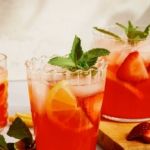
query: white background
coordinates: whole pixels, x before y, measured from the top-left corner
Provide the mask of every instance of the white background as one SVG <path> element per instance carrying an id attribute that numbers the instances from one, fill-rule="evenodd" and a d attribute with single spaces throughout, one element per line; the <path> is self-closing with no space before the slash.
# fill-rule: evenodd
<path id="1" fill-rule="evenodd" d="M 119 21 L 122 23 L 126 23 L 129 19 L 139 24 L 146 24 L 150 23 L 150 0 L 0 0 L 0 51 L 8 55 L 8 59 L 9 79 L 13 80 L 16 79 L 25 79 L 25 69 L 24 64 L 25 60 L 34 56 L 44 55 L 61 54 L 67 53 L 70 49 L 75 33 L 83 40 L 82 44 L 84 48 L 89 48 L 92 40 L 93 39 L 92 34 L 94 26 L 110 26 Z"/>

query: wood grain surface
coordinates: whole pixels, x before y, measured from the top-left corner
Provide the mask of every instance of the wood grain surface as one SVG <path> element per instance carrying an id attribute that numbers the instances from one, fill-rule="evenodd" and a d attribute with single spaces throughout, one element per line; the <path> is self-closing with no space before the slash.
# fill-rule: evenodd
<path id="1" fill-rule="evenodd" d="M 98 142 L 103 149 L 106 150 L 150 150 L 150 144 L 146 144 L 136 141 L 127 141 L 126 138 L 127 135 L 133 127 L 137 125 L 137 123 L 121 123 L 109 121 L 104 120 L 100 122 L 99 135 Z"/>

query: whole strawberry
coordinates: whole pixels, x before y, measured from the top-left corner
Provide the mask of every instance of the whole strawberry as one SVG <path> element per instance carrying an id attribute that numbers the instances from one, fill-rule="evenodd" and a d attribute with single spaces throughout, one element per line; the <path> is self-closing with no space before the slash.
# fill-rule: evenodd
<path id="1" fill-rule="evenodd" d="M 143 122 L 139 124 L 133 128 L 130 132 L 127 137 L 127 140 L 138 140 L 145 143 L 150 143 L 150 122 Z"/>

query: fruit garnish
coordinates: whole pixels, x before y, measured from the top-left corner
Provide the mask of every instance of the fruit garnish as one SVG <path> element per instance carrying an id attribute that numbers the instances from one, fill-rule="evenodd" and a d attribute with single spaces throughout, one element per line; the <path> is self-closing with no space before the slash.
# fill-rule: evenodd
<path id="1" fill-rule="evenodd" d="M 59 111 L 63 109 L 63 110 L 74 109 L 77 107 L 77 102 L 75 96 L 74 96 L 69 88 L 69 83 L 68 85 L 67 81 L 61 81 L 57 83 L 49 90 L 46 100 L 47 98 L 46 104 L 47 112 L 54 110 L 59 110 Z"/>
<path id="2" fill-rule="evenodd" d="M 140 123 L 133 128 L 130 132 L 127 137 L 127 140 L 130 140 L 128 141 L 132 140 L 136 140 L 146 143 L 150 143 L 150 123 L 148 122 L 144 122 Z"/>
<path id="3" fill-rule="evenodd" d="M 120 66 L 117 72 L 117 77 L 122 80 L 130 82 L 137 82 L 143 80 L 150 78 L 149 77 L 148 73 L 144 64 L 144 62 L 141 56 L 140 56 L 138 51 L 133 51 L 135 52 L 132 52 L 128 55 Z"/>
<path id="4" fill-rule="evenodd" d="M 55 127 L 57 125 L 64 129 L 68 129 L 72 131 L 73 132 L 78 132 L 89 129 L 89 128 L 93 127 L 93 123 L 89 119 L 85 113 L 81 108 L 79 108 L 75 109 L 62 111 L 54 111 L 50 112 L 53 114 L 48 118 L 50 119 L 55 123 Z"/>
<path id="5" fill-rule="evenodd" d="M 82 49 L 81 45 L 81 41 L 79 37 L 75 36 L 72 47 L 70 54 L 65 56 L 59 57 L 60 56 L 52 58 L 48 61 L 49 64 L 62 67 L 63 68 L 65 68 L 71 71 L 82 70 L 87 70 L 94 66 L 97 61 L 98 57 L 108 55 L 109 53 L 109 51 L 105 49 L 101 48 L 97 48 L 91 49 L 85 52 Z"/>
<path id="6" fill-rule="evenodd" d="M 69 88 L 69 84 L 65 81 L 61 81 L 57 83 L 50 89 L 46 99 L 47 99 L 46 104 L 46 109 L 47 115 L 51 121 L 52 120 L 56 125 L 58 125 L 64 128 L 72 129 L 75 131 L 81 131 L 82 129 L 86 129 L 91 126 L 92 126 L 91 123 L 81 108 L 78 107 L 78 103 L 75 96 L 73 95 L 71 90 Z"/>
<path id="7" fill-rule="evenodd" d="M 99 119 L 100 115 L 100 112 L 102 104 L 103 94 L 104 93 L 100 93 L 94 96 L 91 96 L 82 100 L 82 105 L 81 103 L 82 107 L 81 105 L 82 109 L 86 112 L 85 113 L 89 119 L 93 124 L 97 123 L 100 118 Z"/>
<path id="8" fill-rule="evenodd" d="M 12 122 L 13 123 L 9 126 L 11 127 L 8 129 L 7 135 L 16 139 L 17 139 L 17 141 L 13 143 L 7 143 L 3 135 L 0 135 L 0 149 L 3 150 L 33 150 L 37 149 L 35 147 L 35 142 L 31 133 L 29 129 L 23 121 L 18 117 Z"/>
<path id="9" fill-rule="evenodd" d="M 130 21 L 128 21 L 128 25 L 126 26 L 122 24 L 118 23 L 115 24 L 122 29 L 123 29 L 124 32 L 127 38 L 129 44 L 132 45 L 133 45 L 141 41 L 146 39 L 149 35 L 150 29 L 150 25 L 146 26 L 144 30 L 142 31 L 138 26 L 132 25 L 134 24 Z M 96 29 L 98 31 L 113 37 L 118 40 L 120 41 L 124 41 L 122 40 L 123 38 L 112 32 L 107 30 L 95 27 L 93 28 Z"/>

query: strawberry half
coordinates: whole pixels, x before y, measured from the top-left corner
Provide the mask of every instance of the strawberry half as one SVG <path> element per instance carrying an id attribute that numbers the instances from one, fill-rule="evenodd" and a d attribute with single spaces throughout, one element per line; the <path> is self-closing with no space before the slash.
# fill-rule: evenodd
<path id="1" fill-rule="evenodd" d="M 117 72 L 117 76 L 119 79 L 131 82 L 137 82 L 143 80 L 150 78 L 149 77 L 148 73 L 144 64 L 144 62 L 141 56 L 140 56 L 138 51 L 133 51 L 135 52 L 131 52 L 126 58 L 119 68 Z"/>
<path id="2" fill-rule="evenodd" d="M 145 122 L 141 123 L 134 127 L 130 132 L 127 137 L 127 140 L 137 140 L 141 141 L 145 143 L 150 143 L 150 123 L 148 122 Z"/>

